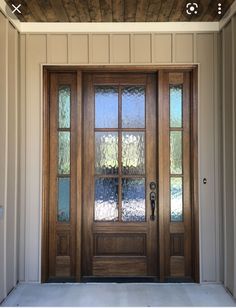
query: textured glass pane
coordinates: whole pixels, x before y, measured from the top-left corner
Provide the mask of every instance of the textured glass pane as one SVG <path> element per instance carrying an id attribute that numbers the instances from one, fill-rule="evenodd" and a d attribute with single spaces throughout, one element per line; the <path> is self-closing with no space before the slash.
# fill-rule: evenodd
<path id="1" fill-rule="evenodd" d="M 123 174 L 145 174 L 145 137 L 143 132 L 123 132 L 122 135 L 122 170 Z"/>
<path id="2" fill-rule="evenodd" d="M 69 128 L 70 126 L 70 87 L 68 86 L 60 86 L 59 89 L 59 113 L 58 111 L 59 117 L 59 128 Z"/>
<path id="3" fill-rule="evenodd" d="M 127 87 L 122 90 L 122 127 L 125 128 L 144 128 L 145 126 L 145 88 L 142 86 L 129 86 L 131 87 Z"/>
<path id="4" fill-rule="evenodd" d="M 58 218 L 57 218 L 59 222 L 68 222 L 70 219 L 70 179 L 68 178 L 59 178 L 58 181 Z"/>
<path id="5" fill-rule="evenodd" d="M 183 190 L 182 185 L 182 178 L 178 177 L 173 177 L 169 180 L 171 181 L 170 185 L 171 197 L 171 221 L 182 221 L 183 215 L 182 210 L 183 212 L 182 199 Z"/>
<path id="6" fill-rule="evenodd" d="M 96 174 L 117 174 L 118 172 L 118 133 L 114 132 L 108 133 L 110 132 L 96 132 L 95 135 L 95 149 L 96 147 L 95 170 Z"/>
<path id="7" fill-rule="evenodd" d="M 122 221 L 145 221 L 145 179 L 122 179 Z"/>
<path id="8" fill-rule="evenodd" d="M 118 179 L 114 178 L 97 178 L 95 181 L 95 220 L 98 221 L 114 221 L 118 220 Z"/>
<path id="9" fill-rule="evenodd" d="M 180 85 L 171 85 L 170 88 L 170 127 L 182 127 L 182 86 Z"/>
<path id="10" fill-rule="evenodd" d="M 61 174 L 69 174 L 70 172 L 70 132 L 59 132 L 58 137 L 58 173 Z"/>
<path id="11" fill-rule="evenodd" d="M 171 174 L 182 174 L 182 132 L 180 131 L 171 131 L 170 134 L 170 170 Z"/>
<path id="12" fill-rule="evenodd" d="M 96 86 L 95 89 L 95 127 L 98 128 L 117 128 L 118 126 L 118 90 L 116 87 L 102 86 Z"/>

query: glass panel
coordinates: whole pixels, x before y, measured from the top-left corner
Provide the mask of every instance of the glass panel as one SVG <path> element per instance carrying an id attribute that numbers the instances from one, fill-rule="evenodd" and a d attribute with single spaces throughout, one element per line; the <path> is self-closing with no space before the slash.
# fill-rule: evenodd
<path id="1" fill-rule="evenodd" d="M 122 179 L 122 221 L 145 221 L 145 179 Z"/>
<path id="2" fill-rule="evenodd" d="M 180 131 L 171 131 L 170 134 L 170 170 L 171 174 L 182 174 L 182 132 Z"/>
<path id="3" fill-rule="evenodd" d="M 171 85 L 170 88 L 170 127 L 182 127 L 182 85 Z"/>
<path id="4" fill-rule="evenodd" d="M 69 222 L 70 218 L 70 179 L 68 178 L 58 178 L 58 209 L 57 220 L 60 222 Z"/>
<path id="5" fill-rule="evenodd" d="M 128 175 L 137 174 L 145 174 L 145 137 L 144 132 L 123 132 L 122 135 L 122 170 L 123 174 L 130 174 Z"/>
<path id="6" fill-rule="evenodd" d="M 183 212 L 183 206 L 182 197 L 183 191 L 182 182 L 182 178 L 178 177 L 171 177 L 170 181 L 171 181 L 170 185 L 171 195 L 171 221 L 182 221 L 183 217 L 182 210 Z"/>
<path id="7" fill-rule="evenodd" d="M 125 128 L 144 128 L 145 126 L 145 88 L 142 86 L 129 86 L 131 87 L 127 87 L 122 90 L 122 127 Z"/>
<path id="8" fill-rule="evenodd" d="M 70 172 L 70 132 L 59 132 L 58 135 L 58 173 L 61 174 L 69 174 Z"/>
<path id="9" fill-rule="evenodd" d="M 58 111 L 59 117 L 59 128 L 70 128 L 70 87 L 68 86 L 60 86 L 59 89 L 59 113 Z"/>
<path id="10" fill-rule="evenodd" d="M 95 128 L 117 128 L 118 126 L 118 90 L 116 87 L 104 86 L 96 86 L 95 89 Z"/>
<path id="11" fill-rule="evenodd" d="M 95 220 L 98 221 L 117 221 L 118 219 L 118 179 L 116 178 L 97 178 L 95 181 Z"/>
<path id="12" fill-rule="evenodd" d="M 118 133 L 108 132 L 96 132 L 95 135 L 95 146 L 96 150 L 95 169 L 96 174 L 117 174 L 118 172 Z"/>

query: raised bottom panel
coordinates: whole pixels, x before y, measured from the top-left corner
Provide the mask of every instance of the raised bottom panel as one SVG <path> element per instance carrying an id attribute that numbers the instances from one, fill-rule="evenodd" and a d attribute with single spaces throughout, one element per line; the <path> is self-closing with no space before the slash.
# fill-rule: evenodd
<path id="1" fill-rule="evenodd" d="M 106 276 L 104 277 L 113 276 L 146 276 L 147 274 L 147 263 L 146 258 L 129 258 L 131 259 L 123 258 L 104 258 L 94 257 L 93 260 L 93 266 L 92 271 L 94 276 Z"/>

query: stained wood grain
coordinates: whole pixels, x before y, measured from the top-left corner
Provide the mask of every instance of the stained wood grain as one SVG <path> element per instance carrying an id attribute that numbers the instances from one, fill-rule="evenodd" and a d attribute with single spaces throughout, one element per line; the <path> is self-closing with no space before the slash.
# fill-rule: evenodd
<path id="1" fill-rule="evenodd" d="M 220 20 L 233 2 L 233 0 L 221 0 L 223 13 L 221 16 L 217 14 L 217 6 L 218 2 L 214 0 L 198 1 L 199 7 L 199 13 L 196 15 L 194 14 L 190 16 L 186 14 L 186 0 L 98 0 L 41 0 L 22 0 L 21 5 L 22 14 L 17 14 L 17 16 L 21 21 L 32 22 L 111 22 L 131 22 L 180 21 L 215 21 Z M 18 4 L 19 1 L 15 0 L 6 0 L 9 6 L 13 4 Z"/>

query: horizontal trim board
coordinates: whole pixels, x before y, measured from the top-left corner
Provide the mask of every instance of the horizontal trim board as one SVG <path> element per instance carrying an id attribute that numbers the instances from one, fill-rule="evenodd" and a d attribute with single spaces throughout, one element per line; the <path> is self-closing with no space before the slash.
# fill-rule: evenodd
<path id="1" fill-rule="evenodd" d="M 130 22 L 108 23 L 103 22 L 95 23 L 55 23 L 51 23 L 21 22 L 20 26 L 22 33 L 131 33 L 160 32 L 164 33 L 177 32 L 219 32 L 219 22 Z"/>

